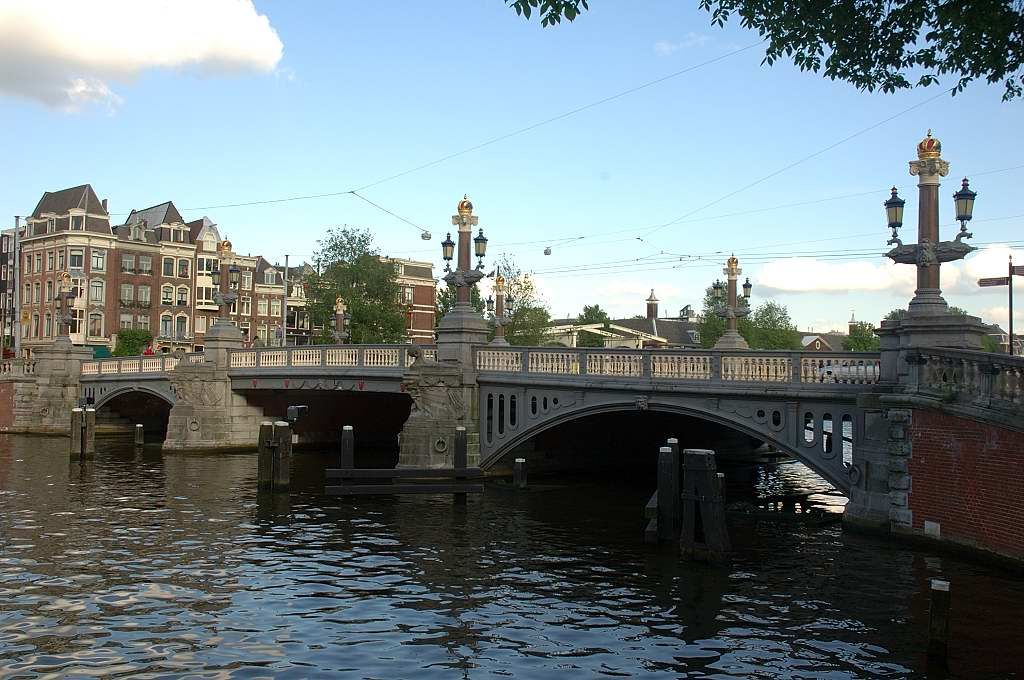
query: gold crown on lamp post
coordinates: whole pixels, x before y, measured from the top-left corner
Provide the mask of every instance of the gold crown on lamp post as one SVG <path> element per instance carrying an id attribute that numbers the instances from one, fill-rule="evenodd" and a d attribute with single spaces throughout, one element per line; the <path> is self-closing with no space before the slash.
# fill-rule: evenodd
<path id="1" fill-rule="evenodd" d="M 504 292 L 505 286 L 505 277 L 500 273 L 496 275 L 495 284 L 495 289 L 499 292 Z"/>
<path id="2" fill-rule="evenodd" d="M 468 199 L 468 195 L 464 193 L 464 198 L 458 203 L 457 207 L 457 211 L 459 215 L 464 217 L 471 215 L 473 210 L 473 206 L 472 202 Z"/>
<path id="3" fill-rule="evenodd" d="M 218 245 L 218 249 L 222 252 L 230 252 L 232 249 L 232 243 L 226 239 L 221 241 Z"/>
<path id="4" fill-rule="evenodd" d="M 931 130 L 929 129 L 925 138 L 921 140 L 917 146 L 917 154 L 919 159 L 922 160 L 933 158 L 940 158 L 941 154 L 941 143 L 937 138 L 933 138 Z"/>
<path id="5" fill-rule="evenodd" d="M 731 255 L 727 261 L 727 266 L 730 270 L 734 270 L 738 268 L 738 259 L 735 255 Z"/>

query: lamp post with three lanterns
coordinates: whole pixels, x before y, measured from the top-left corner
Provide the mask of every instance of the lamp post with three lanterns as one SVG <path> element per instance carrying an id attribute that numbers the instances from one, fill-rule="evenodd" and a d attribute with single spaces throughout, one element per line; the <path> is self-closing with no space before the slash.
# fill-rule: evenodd
<path id="1" fill-rule="evenodd" d="M 742 297 L 738 297 L 738 279 L 743 270 L 739 266 L 738 259 L 733 255 L 728 260 L 723 272 L 726 276 L 726 284 L 717 279 L 712 286 L 714 298 L 717 302 L 716 314 L 726 319 L 726 329 L 715 345 L 713 349 L 724 350 L 740 350 L 749 349 L 749 345 L 737 329 L 738 319 L 745 317 L 750 313 L 749 302 L 752 286 L 748 277 L 742 287 Z"/>
<path id="2" fill-rule="evenodd" d="M 449 285 L 456 287 L 456 302 L 447 315 L 439 322 L 437 333 L 438 357 L 441 361 L 458 362 L 468 366 L 472 366 L 472 345 L 485 343 L 489 329 L 482 315 L 475 310 L 471 303 L 471 288 L 484 277 L 483 264 L 488 240 L 480 228 L 476 237 L 472 237 L 472 228 L 478 225 L 478 217 L 473 214 L 473 205 L 467 195 L 457 204 L 457 214 L 452 217 L 452 224 L 458 228 L 458 243 L 453 242 L 450 232 L 442 243 L 442 254 L 446 264 L 446 275 L 443 280 Z M 474 269 L 471 264 L 471 257 L 474 253 L 478 260 L 478 264 Z M 452 271 L 450 262 L 456 260 L 456 269 Z M 470 250 L 470 241 L 474 245 L 472 254 Z"/>

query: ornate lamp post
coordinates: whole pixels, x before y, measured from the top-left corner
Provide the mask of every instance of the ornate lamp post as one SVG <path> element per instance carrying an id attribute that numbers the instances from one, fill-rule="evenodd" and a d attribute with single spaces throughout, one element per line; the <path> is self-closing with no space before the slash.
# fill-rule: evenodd
<path id="1" fill-rule="evenodd" d="M 347 306 L 342 297 L 337 296 L 334 309 L 335 313 L 334 320 L 334 334 L 336 343 L 343 344 L 349 337 L 348 327 L 351 317 L 347 310 Z"/>
<path id="2" fill-rule="evenodd" d="M 214 295 L 214 301 L 218 305 L 220 315 L 216 320 L 213 327 L 233 327 L 228 317 L 230 306 L 236 302 L 238 298 L 237 286 L 239 281 L 240 270 L 237 265 L 231 264 L 228 269 L 228 288 L 226 292 L 222 290 L 223 277 L 219 268 L 212 270 L 211 277 L 215 288 Z"/>
<path id="3" fill-rule="evenodd" d="M 442 245 L 442 255 L 446 263 L 447 274 L 443 280 L 456 288 L 456 301 L 452 309 L 438 324 L 438 358 L 443 361 L 459 362 L 469 366 L 472 362 L 472 345 L 485 343 L 488 332 L 488 326 L 485 320 L 471 305 L 471 289 L 483 276 L 483 259 L 486 254 L 487 239 L 480 228 L 477 237 L 472 238 L 472 228 L 478 225 L 478 217 L 473 214 L 473 203 L 465 196 L 457 205 L 457 214 L 451 217 L 452 224 L 458 228 L 458 239 L 457 248 L 449 233 Z M 474 253 L 478 260 L 477 268 L 472 267 L 471 258 Z M 456 269 L 452 272 L 450 263 L 456 259 Z M 471 240 L 473 245 L 472 254 L 470 248 Z"/>
<path id="4" fill-rule="evenodd" d="M 726 331 L 712 349 L 727 350 L 738 350 L 749 349 L 749 345 L 738 331 L 737 326 L 738 319 L 747 316 L 750 312 L 748 300 L 752 289 L 752 285 L 748 277 L 742 287 L 742 297 L 738 297 L 738 278 L 742 271 L 738 264 L 738 259 L 733 255 L 728 259 L 727 264 L 723 271 L 727 278 L 725 285 L 717 279 L 713 285 L 714 297 L 719 301 L 719 305 L 715 311 L 717 315 L 726 319 Z"/>
<path id="5" fill-rule="evenodd" d="M 917 147 L 918 161 L 910 161 L 910 175 L 919 177 L 918 243 L 906 245 L 898 238 L 898 231 L 901 226 L 905 201 L 899 197 L 894 186 L 890 199 L 885 202 L 888 224 L 893 236 L 886 244 L 896 246 L 886 254 L 893 262 L 917 265 L 917 286 L 914 297 L 909 304 L 908 314 L 914 316 L 932 316 L 944 314 L 949 308 L 940 291 L 940 263 L 962 259 L 975 248 L 961 241 L 972 236 L 967 230 L 967 222 L 971 220 L 976 192 L 970 190 L 968 180 L 963 180 L 961 189 L 954 196 L 960 230 L 953 241 L 939 241 L 939 209 L 938 192 L 941 178 L 949 174 L 949 163 L 941 158 L 941 143 L 929 132 Z"/>
<path id="6" fill-rule="evenodd" d="M 72 276 L 67 272 L 62 272 L 59 277 L 58 288 L 58 293 L 55 298 L 59 306 L 59 314 L 58 321 L 59 325 L 58 332 L 59 339 L 70 341 L 70 326 L 73 320 L 73 302 L 78 294 L 77 288 L 71 286 Z"/>

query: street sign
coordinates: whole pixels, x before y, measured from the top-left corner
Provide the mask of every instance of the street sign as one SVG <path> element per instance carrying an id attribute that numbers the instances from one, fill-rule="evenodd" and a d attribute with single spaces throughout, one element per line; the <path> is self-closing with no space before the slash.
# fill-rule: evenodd
<path id="1" fill-rule="evenodd" d="M 1010 277 L 993 277 L 991 278 L 983 278 L 978 280 L 978 286 L 983 287 L 1006 286 L 1010 284 Z"/>
<path id="2" fill-rule="evenodd" d="M 1012 266 L 1011 269 L 1013 275 L 1024 276 L 1024 266 L 1017 265 L 1019 266 Z"/>

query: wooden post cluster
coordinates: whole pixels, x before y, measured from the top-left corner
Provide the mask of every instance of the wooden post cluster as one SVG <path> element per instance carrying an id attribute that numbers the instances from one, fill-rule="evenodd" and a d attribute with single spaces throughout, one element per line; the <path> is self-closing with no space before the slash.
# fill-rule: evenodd
<path id="1" fill-rule="evenodd" d="M 950 591 L 950 582 L 933 578 L 930 582 L 930 604 L 929 627 L 928 655 L 931 660 L 941 663 L 946 661 L 948 646 L 949 624 L 949 613 L 951 596 Z"/>
<path id="2" fill-rule="evenodd" d="M 340 468 L 345 469 L 352 469 L 355 467 L 354 462 L 354 432 L 353 427 L 349 425 L 345 425 L 342 429 L 340 455 Z"/>
<path id="3" fill-rule="evenodd" d="M 84 409 L 77 407 L 72 409 L 71 414 L 70 439 L 69 451 L 72 458 L 82 460 L 95 458 L 96 410 L 92 408 Z"/>
<path id="4" fill-rule="evenodd" d="M 264 421 L 260 427 L 258 446 L 258 463 L 257 484 L 259 492 L 288 492 L 290 484 L 290 465 L 292 450 L 292 435 L 290 423 L 284 421 Z"/>
<path id="5" fill-rule="evenodd" d="M 657 472 L 657 536 L 659 541 L 672 541 L 678 536 L 681 523 L 680 510 L 680 468 L 678 456 L 678 451 L 674 451 L 670 446 L 660 447 Z"/>
<path id="6" fill-rule="evenodd" d="M 683 553 L 688 556 L 709 559 L 721 559 L 730 548 L 721 490 L 722 482 L 716 471 L 715 451 L 699 449 L 687 449 L 683 451 L 682 520 L 682 532 L 680 543 Z"/>
<path id="7" fill-rule="evenodd" d="M 141 424 L 136 424 L 135 426 L 134 441 L 135 447 L 140 448 L 144 446 L 144 426 Z"/>
<path id="8" fill-rule="evenodd" d="M 527 488 L 527 479 L 526 458 L 517 458 L 514 460 L 513 475 L 513 481 L 515 489 L 523 489 Z"/>
<path id="9" fill-rule="evenodd" d="M 453 458 L 453 467 L 456 474 L 455 479 L 456 484 L 464 483 L 466 479 L 465 475 L 468 459 L 468 442 L 466 428 L 463 426 L 457 426 L 455 434 Z M 462 492 L 454 493 L 454 501 L 456 505 L 464 505 L 467 501 L 466 493 Z"/>

